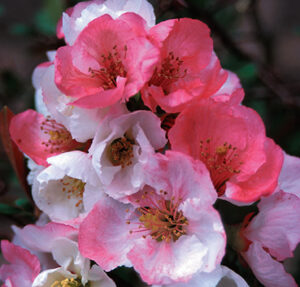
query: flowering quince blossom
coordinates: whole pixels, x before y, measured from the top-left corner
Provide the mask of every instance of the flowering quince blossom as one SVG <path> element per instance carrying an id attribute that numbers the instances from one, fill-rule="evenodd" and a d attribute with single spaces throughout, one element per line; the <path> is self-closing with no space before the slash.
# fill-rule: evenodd
<path id="1" fill-rule="evenodd" d="M 156 150 L 164 147 L 167 141 L 165 137 L 165 133 L 160 127 L 160 122 L 159 118 L 149 111 L 138 111 L 113 118 L 109 117 L 100 125 L 90 148 L 89 152 L 92 156 L 93 165 L 99 179 L 105 186 L 105 192 L 115 199 L 120 199 L 138 191 L 144 184 L 144 170 L 143 166 L 154 154 Z"/>
<path id="2" fill-rule="evenodd" d="M 77 243 L 71 240 L 64 238 L 56 241 L 52 251 L 53 256 L 60 267 L 53 269 L 45 270 L 38 275 L 33 282 L 32 287 L 44 287 L 48 286 L 53 287 L 68 286 L 82 287 L 80 286 L 103 287 L 115 287 L 115 285 L 111 279 L 106 275 L 100 267 L 96 265 L 90 266 L 91 264 L 89 260 L 85 258 L 79 253 Z"/>
<path id="3" fill-rule="evenodd" d="M 17 145 L 22 152 L 23 152 L 39 165 L 47 166 L 47 158 L 60 153 L 80 148 L 84 148 L 84 144 L 78 142 L 73 139 L 69 131 L 62 125 L 58 123 L 53 119 L 49 117 L 45 117 L 33 110 L 30 109 L 14 116 L 11 121 L 9 129 L 11 138 Z"/>
<path id="4" fill-rule="evenodd" d="M 175 281 L 187 281 L 198 271 L 211 272 L 220 262 L 224 254 L 225 243 L 226 239 L 224 230 L 219 216 L 212 206 L 216 198 L 216 195 L 205 166 L 200 162 L 196 162 L 182 154 L 174 152 L 167 152 L 166 155 L 156 154 L 148 164 L 146 168 L 148 175 L 145 181 L 147 185 L 138 192 L 128 197 L 130 204 L 123 204 L 108 197 L 98 202 L 80 225 L 79 234 L 79 245 L 80 251 L 84 256 L 93 260 L 106 271 L 110 270 L 120 265 L 127 265 L 131 263 L 141 276 L 143 280 L 149 284 L 169 284 Z"/>
<path id="5" fill-rule="evenodd" d="M 155 17 L 153 8 L 151 4 L 145 0 L 126 1 L 126 0 L 98 0 L 94 1 L 88 1 L 79 3 L 73 7 L 66 10 L 62 17 L 59 21 L 57 27 L 57 34 L 58 38 L 65 38 L 66 43 L 73 45 L 76 39 L 82 30 L 93 20 L 105 14 L 109 15 L 114 19 L 127 12 L 133 12 L 141 16 L 146 22 L 148 27 L 151 27 L 155 25 Z"/>
<path id="6" fill-rule="evenodd" d="M 153 7 L 145 0 L 93 0 L 80 3 L 65 11 L 57 26 L 57 38 L 64 38 L 66 45 L 47 53 L 48 61 L 37 66 L 32 77 L 35 94 L 36 111 L 29 110 L 11 117 L 5 110 L 1 111 L 1 135 L 6 134 L 8 122 L 10 138 L 28 159 L 29 174 L 26 179 L 31 186 L 35 217 L 41 210 L 42 214 L 34 225 L 11 226 L 15 234 L 11 242 L 1 241 L 2 255 L 7 262 L 0 267 L 1 287 L 116 287 L 103 270 L 110 271 L 120 266 L 133 267 L 142 280 L 153 287 L 247 287 L 245 280 L 228 267 L 238 270 L 249 267 L 256 278 L 266 287 L 295 287 L 297 282 L 284 269 L 282 261 L 290 257 L 300 241 L 300 159 L 284 153 L 266 134 L 263 122 L 255 111 L 242 105 L 244 92 L 237 75 L 222 68 L 214 50 L 209 28 L 201 21 L 187 18 L 166 20 L 156 25 Z M 249 213 L 241 224 L 242 218 L 227 218 L 226 207 L 231 203 L 238 212 L 241 205 L 249 205 L 246 210 L 259 210 L 256 215 Z M 246 278 L 252 287 L 258 282 L 252 275 Z M 21 172 L 17 160 L 13 163 L 19 177 Z M 239 254 L 245 266 L 233 261 Z M 14 146 L 13 154 L 9 154 L 10 159 L 17 159 Z"/>
<path id="7" fill-rule="evenodd" d="M 224 287 L 248 287 L 248 285 L 243 278 L 225 266 L 219 265 L 211 272 L 199 272 L 194 275 L 190 281 L 186 282 L 182 283 L 182 282 L 165 285 L 154 285 L 151 287 L 217 287 L 215 286 Z"/>
<path id="8" fill-rule="evenodd" d="M 2 241 L 2 249 L 7 260 L 13 264 L 6 266 L 2 266 L 0 270 L 0 278 L 14 284 L 6 287 L 30 286 L 35 287 L 50 287 L 73 286 L 77 287 L 86 286 L 98 287 L 102 286 L 109 287 L 114 287 L 115 285 L 111 279 L 96 265 L 91 266 L 91 262 L 79 253 L 77 243 L 67 237 L 71 236 L 74 232 L 72 227 L 63 225 L 50 223 L 42 227 L 32 225 L 26 226 L 23 230 L 19 230 L 19 234 L 23 237 L 24 242 L 26 242 L 36 251 L 51 253 L 56 263 L 56 268 L 44 270 L 40 273 L 40 265 L 38 259 L 27 250 L 12 244 L 7 241 Z"/>
<path id="9" fill-rule="evenodd" d="M 212 100 L 205 100 L 189 106 L 177 117 L 175 124 L 169 132 L 169 139 L 173 150 L 177 150 L 189 154 L 194 158 L 202 161 L 210 171 L 212 181 L 219 195 L 223 198 L 234 202 L 249 203 L 259 199 L 263 195 L 271 194 L 275 190 L 283 159 L 283 155 L 281 150 L 271 139 L 266 137 L 264 125 L 261 119 L 255 111 L 247 107 L 228 103 L 216 102 Z"/>
<path id="10" fill-rule="evenodd" d="M 74 219 L 90 210 L 93 206 L 93 204 L 103 196 L 103 190 L 94 169 L 93 169 L 91 160 L 88 154 L 80 151 L 73 151 L 71 152 L 66 152 L 48 159 L 49 166 L 38 174 L 33 182 L 32 193 L 34 199 L 37 206 L 51 218 L 51 220 L 60 222 Z"/>
<path id="11" fill-rule="evenodd" d="M 153 27 L 149 32 L 149 37 L 160 48 L 160 56 L 150 80 L 142 90 L 142 94 L 144 102 L 154 112 L 157 105 L 168 112 L 179 112 L 183 110 L 186 105 L 197 98 L 208 98 L 217 92 L 224 83 L 223 94 L 229 87 L 240 88 L 239 81 L 235 75 L 222 69 L 218 59 L 213 51 L 213 45 L 208 27 L 203 23 L 197 20 L 182 18 L 184 19 L 170 20 L 162 22 Z"/>
<path id="12" fill-rule="evenodd" d="M 65 46 L 58 49 L 55 60 L 55 81 L 57 86 L 65 95 L 77 98 L 72 104 L 83 108 L 107 107 L 112 105 L 121 100 L 124 101 L 137 93 L 151 76 L 158 56 L 158 50 L 150 42 L 146 37 L 145 22 L 140 16 L 132 13 L 127 13 L 114 20 L 107 14 L 95 19 L 80 33 L 73 46 Z"/>
<path id="13" fill-rule="evenodd" d="M 38 258 L 27 250 L 13 244 L 6 240 L 2 240 L 1 243 L 1 247 L 2 253 L 7 262 L 11 264 L 3 264 L 0 268 L 0 278 L 4 283 L 1 287 L 32 287 L 33 281 L 40 271 L 40 264 Z"/>
<path id="14" fill-rule="evenodd" d="M 258 280 L 267 287 L 274 287 L 297 286 L 292 276 L 285 271 L 283 265 L 279 262 L 293 256 L 293 252 L 300 240 L 300 199 L 293 194 L 287 193 L 281 190 L 267 197 L 263 197 L 258 205 L 259 213 L 252 219 L 247 227 L 241 231 L 241 235 L 249 242 L 248 247 L 245 251 L 241 253 L 251 268 Z"/>
<path id="15" fill-rule="evenodd" d="M 47 110 L 47 115 L 49 115 L 59 123 L 65 126 L 70 132 L 73 138 L 80 142 L 84 142 L 94 137 L 96 129 L 98 128 L 99 124 L 107 114 L 122 114 L 127 112 L 125 105 L 118 103 L 111 107 L 100 109 L 98 108 L 86 110 L 78 107 L 69 105 L 74 99 L 63 94 L 55 85 L 55 71 L 53 61 L 39 65 L 34 71 L 33 82 L 38 88 L 36 94 L 37 107 L 41 107 L 42 111 Z M 43 103 L 44 107 L 40 103 L 41 102 Z"/>

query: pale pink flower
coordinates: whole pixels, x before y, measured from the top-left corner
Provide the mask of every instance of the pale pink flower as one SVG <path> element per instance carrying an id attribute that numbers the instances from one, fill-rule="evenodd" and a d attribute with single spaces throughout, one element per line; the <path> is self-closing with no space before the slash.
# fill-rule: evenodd
<path id="1" fill-rule="evenodd" d="M 99 17 L 105 14 L 108 14 L 114 19 L 127 12 L 133 12 L 141 16 L 146 22 L 148 27 L 151 27 L 155 25 L 155 18 L 154 11 L 152 5 L 148 1 L 144 0 L 137 0 L 133 1 L 129 0 L 96 0 L 92 1 L 88 1 L 79 3 L 73 7 L 66 10 L 62 17 L 59 21 L 57 27 L 57 35 L 60 39 L 64 37 L 66 42 L 70 45 L 73 45 L 76 39 L 80 33 L 90 22 Z"/>
<path id="2" fill-rule="evenodd" d="M 120 199 L 138 191 L 144 184 L 144 170 L 143 165 L 154 155 L 155 151 L 164 147 L 167 141 L 165 137 L 165 133 L 160 127 L 160 122 L 159 118 L 149 111 L 138 111 L 112 118 L 108 116 L 99 127 L 88 153 L 92 155 L 92 162 L 99 180 L 105 185 L 105 192 L 116 199 Z"/>
<path id="3" fill-rule="evenodd" d="M 191 280 L 186 282 L 174 283 L 166 285 L 161 286 L 151 286 L 154 287 L 248 287 L 248 285 L 244 279 L 236 273 L 230 269 L 225 266 L 219 265 L 211 272 L 199 272 L 194 275 Z"/>
<path id="4" fill-rule="evenodd" d="M 115 285 L 111 279 L 96 265 L 91 266 L 91 262 L 80 254 L 76 240 L 78 231 L 73 227 L 61 224 L 51 222 L 42 226 L 32 225 L 27 225 L 22 229 L 16 228 L 15 230 L 19 240 L 26 248 L 35 252 L 40 256 L 41 254 L 45 257 L 46 255 L 51 256 L 52 259 L 56 264 L 54 269 L 49 269 L 45 270 L 38 275 L 39 271 L 32 280 L 29 286 L 38 287 L 52 286 L 53 284 L 66 283 L 76 282 L 84 285 L 88 283 L 92 286 L 97 287 L 114 287 Z M 12 287 L 28 286 L 27 285 L 20 284 Z"/>
<path id="5" fill-rule="evenodd" d="M 213 44 L 208 27 L 200 21 L 187 18 L 171 20 L 162 22 L 153 27 L 149 32 L 149 37 L 160 50 L 160 56 L 151 78 L 142 90 L 142 96 L 144 103 L 154 111 L 156 110 L 156 106 L 160 106 L 164 110 L 169 113 L 174 113 L 182 111 L 188 103 L 203 98 L 207 98 L 215 94 L 222 86 L 225 83 L 224 89 L 222 93 L 226 94 L 225 98 L 231 95 L 230 90 L 240 88 L 239 80 L 235 75 L 226 71 L 221 68 L 219 60 L 213 51 Z"/>
<path id="6" fill-rule="evenodd" d="M 263 197 L 258 205 L 259 213 L 251 220 L 249 224 L 242 232 L 242 236 L 246 238 L 250 243 L 249 247 L 242 254 L 258 280 L 267 287 L 276 287 L 297 286 L 292 276 L 285 271 L 283 266 L 280 262 L 289 257 L 293 257 L 293 252 L 300 240 L 300 200 L 296 195 L 287 193 L 283 191 L 279 191 L 267 197 Z"/>
<path id="7" fill-rule="evenodd" d="M 138 92 L 151 76 L 158 57 L 158 51 L 156 47 L 150 43 L 146 36 L 145 25 L 144 19 L 134 13 L 127 13 L 114 20 L 107 14 L 100 17 L 94 20 L 81 32 L 73 46 L 65 46 L 58 49 L 55 60 L 55 81 L 57 86 L 65 95 L 78 98 L 71 104 L 84 108 L 108 107 L 118 102 L 127 100 Z"/>
<path id="8" fill-rule="evenodd" d="M 157 154 L 147 166 L 148 176 L 146 180 L 147 185 L 137 193 L 127 197 L 132 204 L 123 204 L 108 197 L 98 202 L 80 226 L 79 237 L 79 248 L 83 255 L 95 261 L 106 271 L 111 270 L 120 265 L 132 265 L 141 276 L 143 280 L 149 284 L 167 284 L 177 281 L 185 281 L 189 279 L 197 272 L 212 272 L 223 258 L 226 239 L 224 230 L 218 213 L 212 206 L 216 198 L 216 195 L 205 166 L 180 153 L 172 152 L 167 152 L 166 155 Z"/>
<path id="9" fill-rule="evenodd" d="M 4 283 L 3 287 L 32 287 L 32 284 L 35 278 L 40 272 L 40 264 L 38 258 L 27 250 L 21 247 L 15 245 L 4 239 L 1 243 L 1 248 L 3 256 L 9 264 L 3 264 L 0 268 L 0 278 Z"/>
<path id="10" fill-rule="evenodd" d="M 213 100 L 204 100 L 187 107 L 177 118 L 175 124 L 169 132 L 169 138 L 172 150 L 177 150 L 188 154 L 204 163 L 210 172 L 211 178 L 219 196 L 234 203 L 250 203 L 257 200 L 263 195 L 268 195 L 275 191 L 279 174 L 282 166 L 283 156 L 282 150 L 271 139 L 266 137 L 264 124 L 258 114 L 253 110 L 244 106 L 236 105 L 229 102 L 227 103 L 217 102 Z"/>
<path id="11" fill-rule="evenodd" d="M 97 178 L 97 174 L 92 166 L 92 161 L 88 154 L 80 151 L 74 151 L 72 152 L 64 153 L 47 159 L 50 166 L 39 173 L 33 182 L 32 193 L 36 205 L 54 221 L 61 222 L 74 219 L 81 215 L 83 215 L 92 208 L 94 203 L 100 199 L 104 195 L 102 186 Z"/>

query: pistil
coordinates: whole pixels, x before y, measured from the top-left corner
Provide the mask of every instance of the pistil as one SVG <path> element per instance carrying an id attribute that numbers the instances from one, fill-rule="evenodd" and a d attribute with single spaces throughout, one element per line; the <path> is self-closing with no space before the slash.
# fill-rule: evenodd
<path id="1" fill-rule="evenodd" d="M 102 54 L 101 56 L 101 60 L 100 62 L 102 67 L 98 70 L 90 68 L 89 67 L 89 71 L 92 77 L 96 77 L 102 81 L 102 82 L 101 86 L 105 89 L 104 90 L 115 88 L 117 85 L 116 80 L 118 76 L 126 78 L 127 72 L 122 62 L 122 58 L 119 52 L 118 53 L 118 48 L 116 44 L 114 47 L 113 45 L 112 51 L 107 54 Z M 127 50 L 127 46 L 125 45 L 123 49 L 123 58 L 126 59 Z"/>
<path id="2" fill-rule="evenodd" d="M 217 191 L 219 196 L 224 194 L 225 190 L 226 182 L 235 174 L 241 173 L 239 167 L 244 163 L 239 160 L 240 155 L 238 149 L 230 144 L 226 142 L 218 146 L 212 145 L 211 138 L 204 141 L 200 140 L 200 161 L 204 162 L 210 173 L 211 178 L 214 185 Z"/>
<path id="3" fill-rule="evenodd" d="M 132 158 L 134 157 L 133 150 L 134 140 L 130 139 L 126 134 L 124 136 L 113 140 L 109 147 L 108 154 L 108 156 L 111 162 L 114 166 L 120 166 L 123 168 L 132 164 Z"/>

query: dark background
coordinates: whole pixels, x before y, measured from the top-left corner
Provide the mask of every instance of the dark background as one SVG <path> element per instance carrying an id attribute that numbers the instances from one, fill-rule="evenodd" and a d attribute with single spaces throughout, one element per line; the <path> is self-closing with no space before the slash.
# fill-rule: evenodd
<path id="1" fill-rule="evenodd" d="M 210 27 L 214 41 L 214 48 L 224 67 L 238 74 L 245 90 L 245 97 L 244 104 L 253 108 L 261 115 L 265 123 L 268 136 L 273 138 L 286 152 L 293 155 L 300 156 L 300 19 L 300 0 L 294 0 L 161 0 L 151 1 L 154 6 L 158 21 L 172 18 L 185 17 L 197 18 L 203 21 Z M 45 52 L 60 47 L 64 43 L 56 39 L 55 35 L 56 23 L 65 9 L 80 1 L 56 0 L 1 0 L 0 5 L 0 107 L 7 105 L 15 114 L 33 107 L 33 96 L 34 92 L 31 82 L 31 76 L 35 66 L 46 60 Z M 33 220 L 32 213 L 32 207 L 20 187 L 1 145 L 0 146 L 0 212 L 0 239 L 11 237 L 10 224 L 22 225 Z M 299 279 L 299 256 L 286 263 L 288 269 Z M 120 277 L 120 286 L 126 286 L 125 281 L 135 275 L 131 271 L 123 270 L 115 273 Z"/>

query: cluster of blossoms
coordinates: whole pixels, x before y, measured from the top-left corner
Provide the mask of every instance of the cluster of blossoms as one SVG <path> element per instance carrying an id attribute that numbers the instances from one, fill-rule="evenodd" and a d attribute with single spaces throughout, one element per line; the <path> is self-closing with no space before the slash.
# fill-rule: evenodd
<path id="1" fill-rule="evenodd" d="M 156 24 L 152 6 L 145 0 L 126 1 L 95 0 L 80 3 L 65 12 L 57 27 L 57 37 L 65 39 L 66 45 L 48 53 L 49 61 L 38 66 L 33 73 L 37 111 L 28 110 L 13 117 L 10 126 L 10 137 L 29 159 L 30 174 L 27 179 L 32 186 L 32 196 L 36 205 L 43 213 L 37 223 L 21 228 L 14 226 L 15 236 L 12 243 L 2 240 L 1 247 L 6 262 L 0 269 L 0 278 L 6 287 L 112 287 L 116 284 L 104 273 L 121 266 L 133 267 L 147 284 L 154 286 L 187 287 L 249 286 L 241 276 L 221 264 L 228 239 L 219 212 L 214 206 L 216 200 L 224 200 L 238 206 L 251 205 L 258 201 L 258 213 L 247 215 L 234 234 L 237 250 L 258 280 L 265 286 L 276 287 L 296 286 L 294 279 L 284 269 L 282 261 L 291 256 L 300 240 L 300 196 L 299 183 L 300 159 L 285 154 L 266 134 L 263 122 L 255 111 L 242 105 L 244 92 L 236 75 L 222 68 L 213 48 L 213 44 L 208 27 L 200 21 L 186 18 L 166 21 Z"/>

